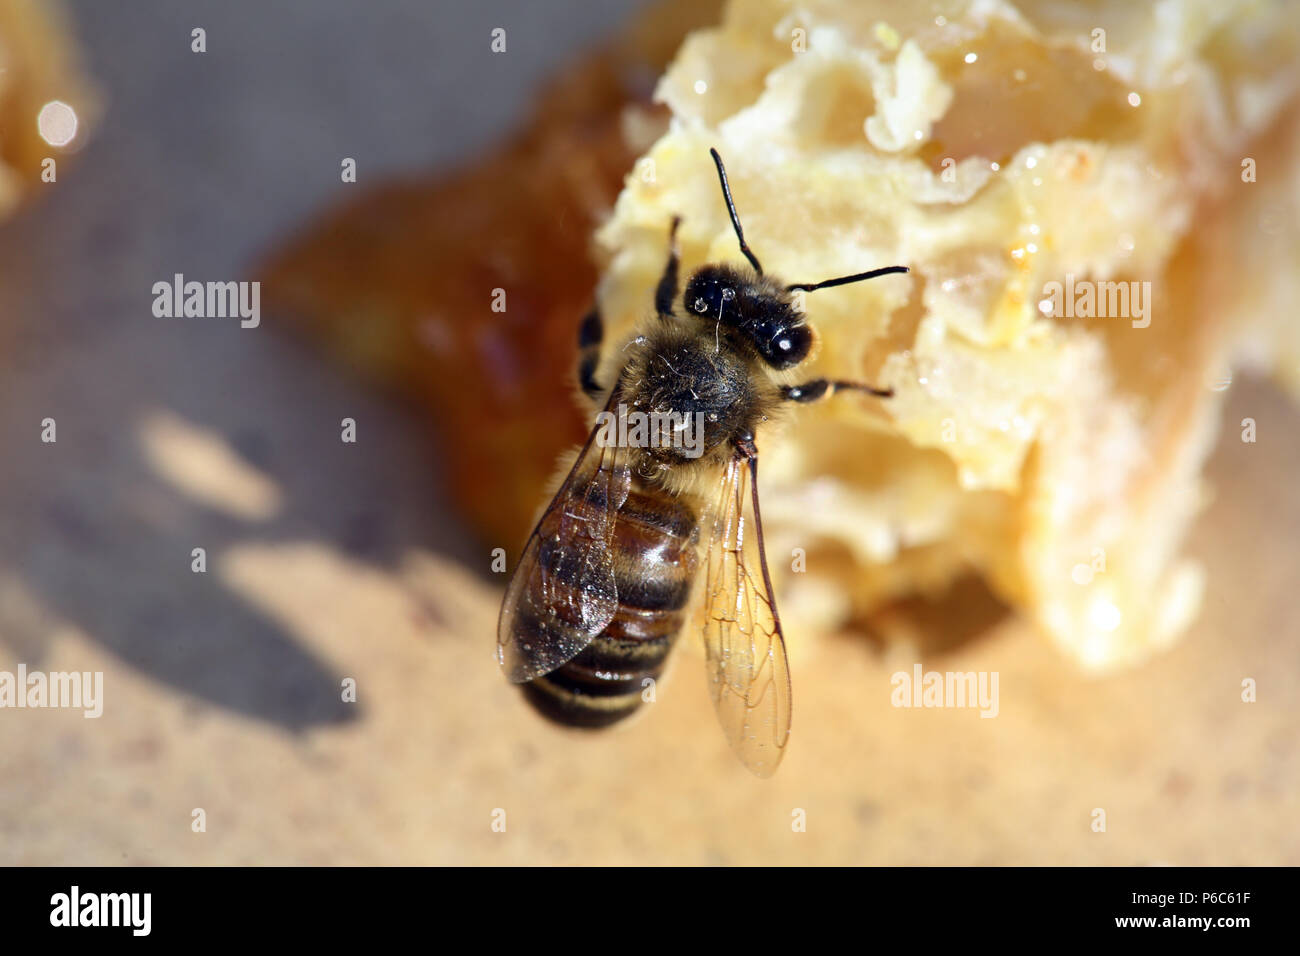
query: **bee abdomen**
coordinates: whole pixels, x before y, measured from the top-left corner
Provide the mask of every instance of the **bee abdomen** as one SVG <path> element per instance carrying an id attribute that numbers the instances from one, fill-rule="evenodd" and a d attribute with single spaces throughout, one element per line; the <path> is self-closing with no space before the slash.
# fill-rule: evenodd
<path id="1" fill-rule="evenodd" d="M 543 716 L 570 726 L 596 728 L 607 726 L 628 716 L 644 702 L 646 690 L 661 676 L 669 652 L 682 623 L 682 612 L 659 613 L 656 630 L 664 631 L 663 637 L 647 639 L 627 639 L 617 617 L 596 640 L 573 659 L 550 673 L 523 685 L 526 698 Z"/>
<path id="2" fill-rule="evenodd" d="M 680 500 L 636 483 L 617 516 L 611 546 L 619 603 L 615 617 L 589 646 L 561 667 L 524 685 L 525 696 L 542 715 L 570 726 L 599 728 L 629 716 L 645 700 L 645 692 L 662 673 L 667 657 L 682 625 L 695 571 L 696 516 Z"/>

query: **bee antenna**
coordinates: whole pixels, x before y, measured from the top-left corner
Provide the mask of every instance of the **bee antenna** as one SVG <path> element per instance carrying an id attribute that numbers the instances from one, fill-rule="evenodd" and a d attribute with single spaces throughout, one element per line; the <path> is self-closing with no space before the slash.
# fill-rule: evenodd
<path id="1" fill-rule="evenodd" d="M 742 252 L 757 272 L 763 274 L 762 266 L 757 258 L 747 245 L 731 192 L 722 159 L 716 149 L 710 147 L 710 152 L 717 169 L 728 212 Z"/>
<path id="2" fill-rule="evenodd" d="M 862 273 L 825 280 L 817 283 L 793 284 L 786 287 L 786 291 L 813 291 L 819 289 L 843 285 L 866 280 L 889 274 L 900 274 L 909 272 L 908 267 L 900 266 L 890 266 Z"/>

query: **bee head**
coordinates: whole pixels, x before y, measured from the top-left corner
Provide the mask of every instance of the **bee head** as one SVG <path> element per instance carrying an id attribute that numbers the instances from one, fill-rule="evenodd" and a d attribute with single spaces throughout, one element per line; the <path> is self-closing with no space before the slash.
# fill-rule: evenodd
<path id="1" fill-rule="evenodd" d="M 767 277 L 726 265 L 707 265 L 696 271 L 687 283 L 683 296 L 684 311 L 688 315 L 731 331 L 749 344 L 768 365 L 779 370 L 791 368 L 805 359 L 812 347 L 813 336 L 800 313 L 795 309 L 789 292 Z"/>

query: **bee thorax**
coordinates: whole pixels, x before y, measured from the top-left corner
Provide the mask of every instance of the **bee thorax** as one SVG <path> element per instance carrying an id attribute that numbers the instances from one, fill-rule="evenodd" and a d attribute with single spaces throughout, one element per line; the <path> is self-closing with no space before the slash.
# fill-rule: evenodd
<path id="1" fill-rule="evenodd" d="M 666 462 L 699 457 L 750 432 L 759 416 L 760 403 L 752 369 L 728 344 L 705 335 L 666 333 L 647 342 L 624 388 L 624 399 L 630 408 L 667 424 L 670 439 L 646 450 L 653 460 Z"/>

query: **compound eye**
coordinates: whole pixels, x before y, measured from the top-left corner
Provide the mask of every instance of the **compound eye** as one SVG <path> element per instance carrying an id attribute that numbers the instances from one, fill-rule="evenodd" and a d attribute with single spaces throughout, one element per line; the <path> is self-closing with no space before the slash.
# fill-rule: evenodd
<path id="1" fill-rule="evenodd" d="M 812 336 L 807 326 L 795 326 L 781 332 L 778 336 L 771 340 L 765 356 L 775 368 L 788 368 L 797 364 L 807 357 L 812 345 Z"/>

